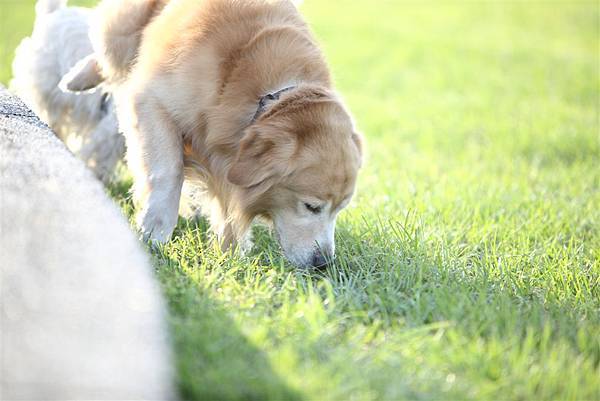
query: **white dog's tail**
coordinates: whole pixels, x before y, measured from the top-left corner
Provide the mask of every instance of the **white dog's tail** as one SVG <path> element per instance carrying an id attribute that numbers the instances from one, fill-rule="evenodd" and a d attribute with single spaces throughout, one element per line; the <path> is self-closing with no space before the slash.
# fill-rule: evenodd
<path id="1" fill-rule="evenodd" d="M 38 17 L 46 15 L 51 13 L 61 8 L 66 6 L 68 0 L 38 0 L 35 7 L 36 13 Z"/>

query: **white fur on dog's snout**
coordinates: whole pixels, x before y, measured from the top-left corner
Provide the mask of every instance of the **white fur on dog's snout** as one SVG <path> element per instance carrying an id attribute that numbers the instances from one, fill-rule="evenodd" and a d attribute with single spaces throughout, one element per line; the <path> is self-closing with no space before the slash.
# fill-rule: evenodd
<path id="1" fill-rule="evenodd" d="M 322 254 L 329 259 L 334 257 L 335 251 L 335 242 L 334 238 L 336 222 L 336 216 L 332 216 L 327 213 L 317 216 L 299 216 L 297 212 L 293 210 L 282 210 L 275 214 L 273 220 L 275 230 L 281 247 L 285 256 L 294 264 L 300 267 L 307 268 L 312 267 L 313 259 L 318 252 Z"/>

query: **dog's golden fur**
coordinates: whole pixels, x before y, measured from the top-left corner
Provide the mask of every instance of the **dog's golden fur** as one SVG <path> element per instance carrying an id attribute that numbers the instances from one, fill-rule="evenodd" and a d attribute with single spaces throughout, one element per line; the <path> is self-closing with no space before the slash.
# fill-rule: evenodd
<path id="1" fill-rule="evenodd" d="M 99 7 L 100 17 L 92 35 L 99 69 L 116 94 L 120 123 L 128 142 L 128 163 L 134 174 L 136 198 L 142 206 L 139 223 L 143 232 L 160 242 L 168 239 L 175 224 L 183 175 L 200 181 L 212 199 L 211 224 L 226 247 L 241 239 L 255 217 L 261 215 L 273 219 L 280 209 L 293 209 L 303 199 L 315 199 L 328 207 L 331 222 L 353 192 L 361 158 L 360 138 L 346 109 L 333 89 L 329 69 L 309 29 L 292 2 L 284 0 L 105 0 Z M 284 249 L 292 260 L 301 265 L 308 264 L 319 233 L 298 223 L 304 217 L 291 217 L 296 223 L 282 222 L 286 229 L 277 230 Z M 260 97 L 289 86 L 293 86 L 254 120 Z"/>

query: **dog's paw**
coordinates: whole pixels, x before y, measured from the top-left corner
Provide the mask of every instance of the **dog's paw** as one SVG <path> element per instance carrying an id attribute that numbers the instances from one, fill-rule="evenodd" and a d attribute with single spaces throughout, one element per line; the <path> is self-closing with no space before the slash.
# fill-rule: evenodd
<path id="1" fill-rule="evenodd" d="M 174 221 L 159 213 L 153 212 L 148 210 L 143 212 L 139 215 L 137 225 L 141 234 L 142 238 L 145 242 L 149 242 L 153 244 L 163 244 L 169 241 L 176 225 L 176 217 Z"/>

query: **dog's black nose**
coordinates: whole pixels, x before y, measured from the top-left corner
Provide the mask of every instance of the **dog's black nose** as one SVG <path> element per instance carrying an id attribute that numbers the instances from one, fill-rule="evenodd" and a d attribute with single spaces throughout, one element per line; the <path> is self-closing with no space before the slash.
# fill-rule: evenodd
<path id="1" fill-rule="evenodd" d="M 313 254 L 312 265 L 315 268 L 323 268 L 327 266 L 328 262 L 327 258 L 323 255 L 321 251 L 318 250 Z"/>

